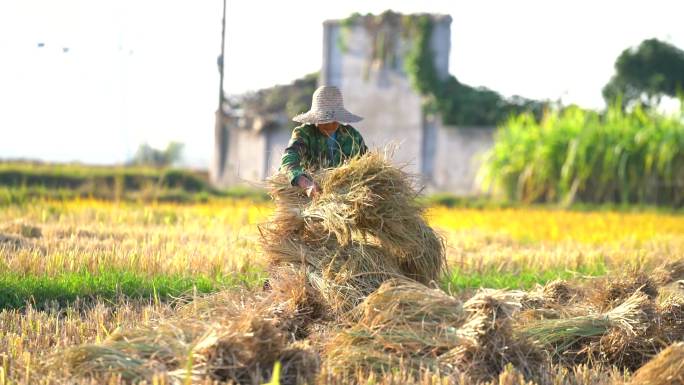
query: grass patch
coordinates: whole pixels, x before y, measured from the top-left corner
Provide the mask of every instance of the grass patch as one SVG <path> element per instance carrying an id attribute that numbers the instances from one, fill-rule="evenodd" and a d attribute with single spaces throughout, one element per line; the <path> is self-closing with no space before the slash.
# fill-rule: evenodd
<path id="1" fill-rule="evenodd" d="M 232 275 L 212 277 L 204 275 L 195 276 L 167 275 L 146 276 L 133 271 L 104 271 L 94 274 L 86 271 L 78 272 L 67 272 L 52 276 L 23 275 L 16 273 L 5 273 L 0 276 L 0 309 L 9 308 L 24 308 L 28 302 L 39 308 L 52 305 L 66 306 L 77 300 L 99 300 L 114 301 L 122 298 L 137 299 L 149 299 L 164 301 L 193 292 L 208 293 L 235 286 L 258 287 L 264 280 L 264 273 L 256 269 L 251 271 L 236 273 Z"/>
<path id="2" fill-rule="evenodd" d="M 532 288 L 537 284 L 542 285 L 555 279 L 571 279 L 586 276 L 601 276 L 607 274 L 608 271 L 605 265 L 599 264 L 592 266 L 584 266 L 574 270 L 570 270 L 562 268 L 555 268 L 544 270 L 500 271 L 492 270 L 485 271 L 467 272 L 457 269 L 452 269 L 450 274 L 445 280 L 443 285 L 453 291 L 460 291 L 484 287 L 502 289 L 522 289 L 526 290 Z"/>

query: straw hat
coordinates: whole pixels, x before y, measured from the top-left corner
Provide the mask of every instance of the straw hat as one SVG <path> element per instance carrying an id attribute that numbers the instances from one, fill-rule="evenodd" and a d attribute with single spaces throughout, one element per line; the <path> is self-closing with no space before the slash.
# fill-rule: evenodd
<path id="1" fill-rule="evenodd" d="M 293 121 L 301 123 L 309 123 L 313 124 L 334 122 L 347 123 L 357 122 L 364 119 L 348 111 L 344 108 L 342 95 L 339 89 L 334 86 L 321 86 L 314 92 L 312 100 L 312 105 L 310 110 L 294 117 Z"/>

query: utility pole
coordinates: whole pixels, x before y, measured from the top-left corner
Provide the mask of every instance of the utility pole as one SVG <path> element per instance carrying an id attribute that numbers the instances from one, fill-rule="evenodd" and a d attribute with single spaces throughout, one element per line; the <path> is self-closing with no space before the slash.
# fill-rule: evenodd
<path id="1" fill-rule="evenodd" d="M 224 64 L 225 42 L 225 36 L 226 14 L 226 6 L 227 0 L 223 0 L 222 24 L 221 41 L 221 54 L 219 58 L 219 70 L 220 74 L 219 91 L 219 109 L 221 110 L 223 105 L 224 99 L 223 87 L 224 71 Z"/>
<path id="2" fill-rule="evenodd" d="M 219 85 L 219 99 L 218 108 L 216 112 L 215 127 L 215 163 L 213 173 L 214 183 L 219 183 L 223 179 L 228 148 L 228 133 L 224 125 L 224 118 L 223 107 L 225 99 L 223 90 L 225 54 L 225 33 L 227 0 L 223 0 L 222 26 L 221 35 L 221 54 L 218 59 L 218 67 L 220 76 Z"/>

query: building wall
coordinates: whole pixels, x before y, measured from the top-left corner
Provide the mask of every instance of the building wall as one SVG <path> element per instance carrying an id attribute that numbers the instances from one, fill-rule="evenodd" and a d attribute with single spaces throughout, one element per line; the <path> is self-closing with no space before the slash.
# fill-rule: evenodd
<path id="1" fill-rule="evenodd" d="M 266 137 L 259 132 L 238 128 L 228 128 L 229 137 L 227 163 L 221 183 L 222 186 L 227 186 L 239 184 L 249 184 L 258 182 L 264 179 L 263 171 L 265 167 L 266 158 L 265 153 Z"/>
<path id="2" fill-rule="evenodd" d="M 270 138 L 268 147 L 266 149 L 266 154 L 268 158 L 267 173 L 264 177 L 267 177 L 276 172 L 280 165 L 280 161 L 283 153 L 288 143 L 292 133 L 288 130 L 280 129 L 269 131 Z"/>
<path id="3" fill-rule="evenodd" d="M 481 154 L 492 146 L 494 129 L 490 128 L 465 128 L 444 126 L 438 116 L 425 116 L 422 107 L 422 98 L 414 91 L 404 70 L 403 58 L 409 47 L 406 41 L 400 41 L 395 48 L 399 60 L 392 65 L 379 66 L 369 61 L 372 48 L 371 38 L 362 26 L 352 27 L 343 33 L 347 49 L 343 51 L 339 43 L 343 32 L 338 21 L 324 22 L 323 62 L 320 83 L 338 86 L 342 91 L 346 108 L 365 119 L 353 125 L 360 130 L 370 148 L 396 147 L 393 158 L 396 164 L 406 165 L 407 171 L 423 175 L 423 182 L 429 191 L 445 191 L 466 195 L 475 194 L 478 190 L 476 176 L 481 164 Z M 272 129 L 257 131 L 234 124 L 228 130 L 228 153 L 223 175 L 215 177 L 216 183 L 223 186 L 238 184 L 254 184 L 260 182 L 277 170 L 282 155 L 291 134 L 288 129 Z M 431 44 L 435 57 L 435 64 L 439 76 L 448 77 L 450 41 L 450 16 L 436 17 Z"/>
<path id="4" fill-rule="evenodd" d="M 393 65 L 380 66 L 370 62 L 372 47 L 371 38 L 364 27 L 359 25 L 348 28 L 343 32 L 339 22 L 333 21 L 324 23 L 324 51 L 321 84 L 339 86 L 345 99 L 345 107 L 352 112 L 363 117 L 364 120 L 353 125 L 360 130 L 370 148 L 397 147 L 394 158 L 397 163 L 405 164 L 410 172 L 418 173 L 422 171 L 423 154 L 423 119 L 422 98 L 412 87 L 404 69 L 403 59 L 409 48 L 409 42 L 401 40 L 395 48 L 395 54 L 398 59 Z M 450 45 L 450 29 L 451 17 L 442 17 L 436 24 L 433 32 L 431 45 L 435 54 L 435 62 L 438 72 L 442 76 L 448 75 L 448 61 Z M 343 51 L 339 43 L 341 38 L 345 39 L 347 48 Z"/>
<path id="5" fill-rule="evenodd" d="M 473 195 L 480 192 L 477 175 L 482 164 L 483 154 L 493 146 L 493 136 L 495 129 L 479 127 L 473 128 L 446 126 L 437 123 L 435 146 L 433 158 L 434 166 L 431 179 L 427 186 L 430 191 L 446 191 L 460 195 Z"/>

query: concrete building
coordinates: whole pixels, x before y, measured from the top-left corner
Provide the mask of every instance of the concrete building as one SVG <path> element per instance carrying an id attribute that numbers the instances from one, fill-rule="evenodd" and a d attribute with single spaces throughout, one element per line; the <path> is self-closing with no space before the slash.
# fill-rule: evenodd
<path id="1" fill-rule="evenodd" d="M 439 116 L 425 114 L 423 107 L 423 97 L 414 90 L 404 69 L 404 61 L 412 42 L 396 23 L 384 23 L 371 28 L 364 22 L 353 23 L 331 20 L 323 23 L 324 33 L 323 55 L 319 84 L 334 85 L 342 90 L 346 108 L 365 119 L 354 125 L 362 133 L 370 148 L 396 147 L 393 159 L 398 164 L 404 165 L 409 172 L 420 174 L 427 189 L 433 191 L 444 191 L 464 195 L 475 194 L 478 189 L 476 174 L 480 164 L 478 155 L 492 146 L 493 127 L 461 127 L 445 126 Z M 281 155 L 288 142 L 291 127 L 287 123 L 290 118 L 283 113 L 253 115 L 248 111 L 230 113 L 226 118 L 225 132 L 217 133 L 217 153 L 212 172 L 214 182 L 223 186 L 244 183 L 253 183 L 264 179 L 277 169 Z M 430 43 L 437 76 L 448 77 L 451 17 L 446 15 L 431 15 L 433 26 Z M 378 52 L 378 38 L 382 39 L 382 52 Z"/>

